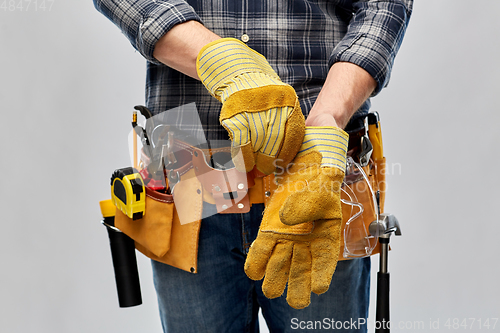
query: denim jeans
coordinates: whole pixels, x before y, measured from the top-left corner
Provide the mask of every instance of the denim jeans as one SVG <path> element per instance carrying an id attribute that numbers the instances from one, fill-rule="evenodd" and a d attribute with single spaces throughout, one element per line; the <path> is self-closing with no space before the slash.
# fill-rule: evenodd
<path id="1" fill-rule="evenodd" d="M 366 332 L 369 300 L 370 258 L 359 259 L 339 262 L 328 291 L 321 295 L 311 294 L 311 305 L 304 309 L 298 310 L 291 308 L 286 302 L 286 291 L 280 298 L 268 299 L 262 294 L 262 281 L 252 281 L 246 276 L 243 268 L 248 248 L 257 235 L 263 211 L 263 204 L 253 205 L 249 213 L 241 214 L 215 214 L 204 219 L 201 225 L 198 260 L 198 273 L 194 274 L 154 261 L 152 262 L 154 282 L 157 294 L 161 319 L 164 332 L 173 333 L 230 333 L 259 332 L 258 311 L 260 307 L 271 333 L 280 332 L 319 332 L 323 331 Z M 215 211 L 215 206 L 204 202 L 204 212 Z"/>

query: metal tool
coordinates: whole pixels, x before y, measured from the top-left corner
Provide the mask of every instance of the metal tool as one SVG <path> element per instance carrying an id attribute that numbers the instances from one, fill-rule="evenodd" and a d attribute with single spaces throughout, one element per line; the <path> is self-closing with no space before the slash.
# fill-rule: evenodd
<path id="1" fill-rule="evenodd" d="M 367 166 L 370 160 L 373 150 L 373 146 L 370 140 L 367 135 L 365 135 L 360 138 L 361 142 L 361 149 L 358 155 L 359 161 L 361 166 L 363 167 Z"/>
<path id="2" fill-rule="evenodd" d="M 390 308 L 389 304 L 390 292 L 390 275 L 388 271 L 388 263 L 389 241 L 392 234 L 398 236 L 402 235 L 399 223 L 396 217 L 391 214 L 383 213 L 379 215 L 379 219 L 371 223 L 369 227 L 369 231 L 371 235 L 378 238 L 381 247 L 380 252 L 380 256 L 379 271 L 377 275 L 377 293 L 376 316 L 376 333 L 386 333 L 390 332 Z"/>
<path id="3" fill-rule="evenodd" d="M 154 127 L 153 119 L 153 115 L 151 111 L 145 106 L 139 105 L 133 107 L 135 108 L 133 109 L 137 110 L 145 117 L 146 121 L 145 130 L 148 132 L 146 133 L 151 133 L 151 132 Z"/>

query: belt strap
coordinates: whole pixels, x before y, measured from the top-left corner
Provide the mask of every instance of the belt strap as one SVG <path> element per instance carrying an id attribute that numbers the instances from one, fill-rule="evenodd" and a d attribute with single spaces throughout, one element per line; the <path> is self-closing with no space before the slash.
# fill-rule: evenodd
<path id="1" fill-rule="evenodd" d="M 248 173 L 241 172 L 233 168 L 225 170 L 216 169 L 207 164 L 211 156 L 217 153 L 224 152 L 230 154 L 231 147 L 203 149 L 189 145 L 188 143 L 177 139 L 172 142 L 176 153 L 177 163 L 169 168 L 168 175 L 168 179 L 171 187 L 175 187 L 175 182 L 179 180 L 180 176 L 192 168 L 194 169 L 196 176 L 202 185 L 203 195 L 204 201 L 216 205 L 218 213 L 245 213 L 249 211 L 252 204 L 261 203 L 265 203 L 276 186 L 273 181 L 274 176 L 263 177 L 264 175 L 257 171 L 253 171 Z"/>
<path id="2" fill-rule="evenodd" d="M 225 152 L 230 153 L 230 147 L 203 149 L 195 147 L 181 140 L 174 139 L 173 144 L 176 154 L 177 162 L 168 169 L 168 181 L 173 188 L 182 175 L 193 168 L 198 179 L 202 185 L 203 196 L 203 200 L 209 203 L 216 205 L 218 213 L 245 213 L 249 211 L 252 204 L 262 203 L 267 204 L 273 191 L 278 187 L 275 183 L 273 174 L 266 176 L 255 169 L 248 173 L 244 173 L 233 168 L 225 170 L 215 169 L 208 165 L 207 161 L 214 154 L 221 152 Z M 350 132 L 349 149 L 349 155 L 354 155 L 359 146 L 360 138 L 366 134 L 365 128 L 362 128 L 357 130 Z M 148 157 L 141 155 L 143 162 L 147 165 L 149 162 Z"/>

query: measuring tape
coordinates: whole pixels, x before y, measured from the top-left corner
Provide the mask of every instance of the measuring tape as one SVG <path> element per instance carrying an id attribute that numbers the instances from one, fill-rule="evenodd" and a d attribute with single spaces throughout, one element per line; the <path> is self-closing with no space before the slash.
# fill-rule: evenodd
<path id="1" fill-rule="evenodd" d="M 113 204 L 129 217 L 134 220 L 141 219 L 145 214 L 145 186 L 142 177 L 136 169 L 131 167 L 119 169 L 114 171 L 111 177 L 111 196 Z"/>

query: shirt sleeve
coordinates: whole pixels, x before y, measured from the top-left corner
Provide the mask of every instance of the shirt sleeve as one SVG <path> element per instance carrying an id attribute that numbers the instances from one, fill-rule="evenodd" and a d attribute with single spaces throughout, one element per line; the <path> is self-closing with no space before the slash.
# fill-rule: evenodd
<path id="1" fill-rule="evenodd" d="M 395 56 L 400 46 L 407 27 L 412 10 L 413 0 L 361 0 L 352 3 L 352 16 L 345 37 L 335 47 L 329 61 L 330 66 L 337 62 L 351 62 L 365 69 L 378 83 L 372 96 L 378 94 L 382 88 L 387 85 Z"/>
<path id="2" fill-rule="evenodd" d="M 201 21 L 199 17 L 191 6 L 182 0 L 93 0 L 95 8 L 113 22 L 124 33 L 136 50 L 140 52 L 148 61 L 160 64 L 153 56 L 154 48 L 157 41 L 174 26 L 177 24 L 191 20 Z"/>

